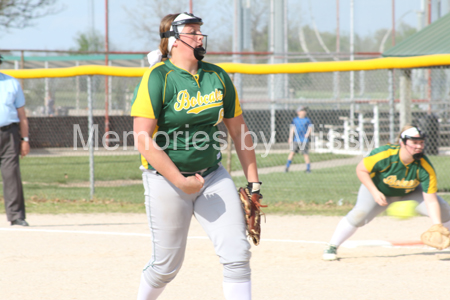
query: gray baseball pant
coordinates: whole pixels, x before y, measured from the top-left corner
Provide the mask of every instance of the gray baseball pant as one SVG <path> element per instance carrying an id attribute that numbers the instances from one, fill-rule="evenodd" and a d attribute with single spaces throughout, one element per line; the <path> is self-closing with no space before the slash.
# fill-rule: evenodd
<path id="1" fill-rule="evenodd" d="M 143 180 L 145 191 L 145 202 L 148 220 L 152 238 L 152 257 L 143 270 L 144 277 L 149 284 L 156 288 L 164 287 L 168 283 L 173 280 L 180 269 L 184 259 L 188 232 L 191 219 L 193 214 L 213 243 L 215 251 L 223 265 L 223 272 L 224 282 L 245 282 L 250 281 L 251 272 L 249 262 L 251 256 L 250 245 L 246 236 L 246 226 L 242 208 L 234 183 L 224 167 L 220 166 L 217 170 L 204 177 L 205 183 L 200 192 L 195 194 L 186 194 L 156 172 L 147 170 L 143 172 Z"/>
<path id="2" fill-rule="evenodd" d="M 22 182 L 19 163 L 19 159 L 21 143 L 21 138 L 19 132 L 19 126 L 15 124 L 12 127 L 4 131 L 0 131 L 0 167 L 3 183 L 3 192 L 5 209 L 8 221 L 13 221 L 17 219 L 25 219 L 25 206 Z"/>
<path id="3" fill-rule="evenodd" d="M 386 199 L 389 204 L 386 206 L 382 206 L 376 203 L 369 191 L 364 185 L 361 185 L 358 194 L 356 205 L 346 216 L 349 223 L 356 227 L 361 227 L 368 223 L 379 214 L 386 210 L 390 203 L 397 201 L 413 200 L 419 203 L 415 210 L 422 215 L 428 216 L 426 205 L 423 196 L 423 191 L 420 185 L 412 192 L 407 195 L 399 197 L 386 197 Z M 448 222 L 450 219 L 450 205 L 439 196 L 437 196 L 440 206 L 442 223 Z"/>

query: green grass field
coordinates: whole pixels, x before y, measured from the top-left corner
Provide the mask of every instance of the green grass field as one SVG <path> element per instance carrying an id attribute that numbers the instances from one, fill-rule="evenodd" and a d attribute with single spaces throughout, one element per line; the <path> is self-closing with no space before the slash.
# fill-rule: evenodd
<path id="1" fill-rule="evenodd" d="M 27 157 L 21 161 L 22 178 L 24 182 L 33 183 L 55 183 L 64 184 L 76 182 L 89 181 L 89 162 L 88 157 L 83 156 L 79 157 Z M 140 160 L 138 156 L 96 156 L 94 160 L 95 162 L 95 179 L 100 181 L 121 180 L 134 180 L 141 179 L 141 173 L 139 169 L 140 164 Z M 256 155 L 258 166 L 260 168 L 270 167 L 285 164 L 287 158 L 287 154 L 271 154 L 264 158 L 260 155 Z M 351 157 L 346 155 L 339 155 L 314 153 L 310 155 L 312 161 L 314 162 Z M 232 171 L 241 170 L 240 165 L 237 155 L 233 154 L 232 161 Z M 300 155 L 295 155 L 293 163 L 302 163 L 304 158 Z M 225 166 L 228 157 L 225 153 L 222 160 Z"/>
<path id="2" fill-rule="evenodd" d="M 102 187 L 96 187 L 94 200 L 90 200 L 89 179 L 89 164 L 88 157 L 27 157 L 21 161 L 21 169 L 28 212 L 47 213 L 94 212 L 144 212 L 143 195 L 144 191 L 141 182 L 141 172 L 138 168 L 140 163 L 138 156 L 95 156 L 95 177 L 97 183 L 102 183 Z M 355 173 L 355 165 L 316 169 L 310 174 L 299 172 L 263 174 L 259 176 L 263 183 L 262 190 L 264 202 L 270 206 L 264 211 L 275 213 L 341 215 L 349 211 L 356 200 L 357 192 L 360 184 Z M 441 195 L 446 200 L 450 201 L 450 160 L 446 157 L 430 157 L 438 175 Z M 286 158 L 286 154 L 270 154 L 266 159 L 257 154 L 259 168 L 284 165 Z M 350 157 L 343 155 L 321 154 L 311 153 L 311 160 L 315 162 Z M 246 179 L 242 177 L 234 177 L 237 186 L 242 186 L 246 184 Z M 239 164 L 235 154 L 232 159 L 232 170 L 239 170 Z M 294 163 L 302 163 L 303 159 L 300 154 L 294 157 Z M 4 211 L 3 204 L 0 210 Z M 226 155 L 223 160 L 225 165 Z"/>

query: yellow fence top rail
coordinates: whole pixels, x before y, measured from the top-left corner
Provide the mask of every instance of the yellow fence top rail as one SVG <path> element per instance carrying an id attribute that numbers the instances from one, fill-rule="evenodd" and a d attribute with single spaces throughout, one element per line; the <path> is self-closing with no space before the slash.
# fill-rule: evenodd
<path id="1" fill-rule="evenodd" d="M 450 54 L 438 54 L 432 55 L 409 57 L 391 57 L 350 61 L 336 61 L 316 62 L 273 64 L 253 64 L 231 63 L 218 63 L 227 73 L 235 73 L 259 75 L 292 73 L 290 74 L 301 73 L 336 72 L 387 69 L 405 69 L 425 67 L 443 66 L 450 65 Z M 148 68 L 123 67 L 119 67 L 92 65 L 81 66 L 65 68 L 39 69 L 20 69 L 22 70 L 10 69 L 0 70 L 3 73 L 19 79 L 47 78 L 62 77 L 69 77 L 89 75 L 98 75 L 128 77 L 141 77 Z"/>

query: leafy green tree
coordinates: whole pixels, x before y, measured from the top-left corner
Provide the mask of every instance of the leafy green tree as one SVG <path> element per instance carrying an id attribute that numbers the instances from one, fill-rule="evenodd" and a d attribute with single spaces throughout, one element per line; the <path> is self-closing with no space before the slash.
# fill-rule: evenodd
<path id="1" fill-rule="evenodd" d="M 85 33 L 78 33 L 78 34 L 74 39 L 77 45 L 76 48 L 73 48 L 70 50 L 75 51 L 80 51 L 84 52 L 91 51 L 104 51 L 104 36 L 100 33 L 97 31 L 89 31 Z"/>

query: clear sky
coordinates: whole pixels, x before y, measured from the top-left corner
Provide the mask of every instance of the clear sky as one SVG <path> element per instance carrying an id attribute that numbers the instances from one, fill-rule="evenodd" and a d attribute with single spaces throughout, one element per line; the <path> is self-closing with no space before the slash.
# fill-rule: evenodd
<path id="1" fill-rule="evenodd" d="M 48 16 L 34 21 L 34 26 L 24 29 L 13 29 L 6 33 L 0 33 L 0 49 L 32 49 L 65 50 L 76 46 L 74 39 L 78 32 L 88 32 L 94 19 L 94 28 L 103 34 L 105 31 L 104 0 L 94 0 L 95 6 L 95 17 L 91 18 L 90 0 L 58 0 L 66 8 L 58 14 Z M 139 11 L 136 0 L 109 0 L 109 30 L 110 42 L 114 45 L 116 50 L 125 51 L 148 51 L 149 42 L 135 38 L 128 14 L 124 10 L 125 6 L 132 10 Z M 289 19 L 298 21 L 303 25 L 311 25 L 313 17 L 317 27 L 320 31 L 336 32 L 336 0 L 288 0 L 289 6 Z M 354 0 L 355 19 L 354 20 L 355 32 L 360 35 L 372 33 L 381 28 L 389 28 L 392 24 L 392 0 Z M 417 13 L 421 8 L 421 0 L 395 0 L 396 7 L 395 12 L 397 23 L 399 18 L 406 13 L 402 21 L 416 28 L 418 22 Z M 340 24 L 341 32 L 350 32 L 350 0 L 340 0 Z M 230 12 L 229 20 L 233 19 L 233 0 L 208 0 L 208 4 L 219 5 L 229 5 L 228 9 L 220 11 Z M 450 0 L 442 0 L 443 12 L 448 9 Z M 201 9 L 196 9 L 196 0 L 193 0 L 195 13 Z M 186 0 L 186 11 L 189 7 L 189 0 Z M 232 21 L 228 30 L 232 31 Z M 255 6 L 256 0 L 250 1 Z"/>

